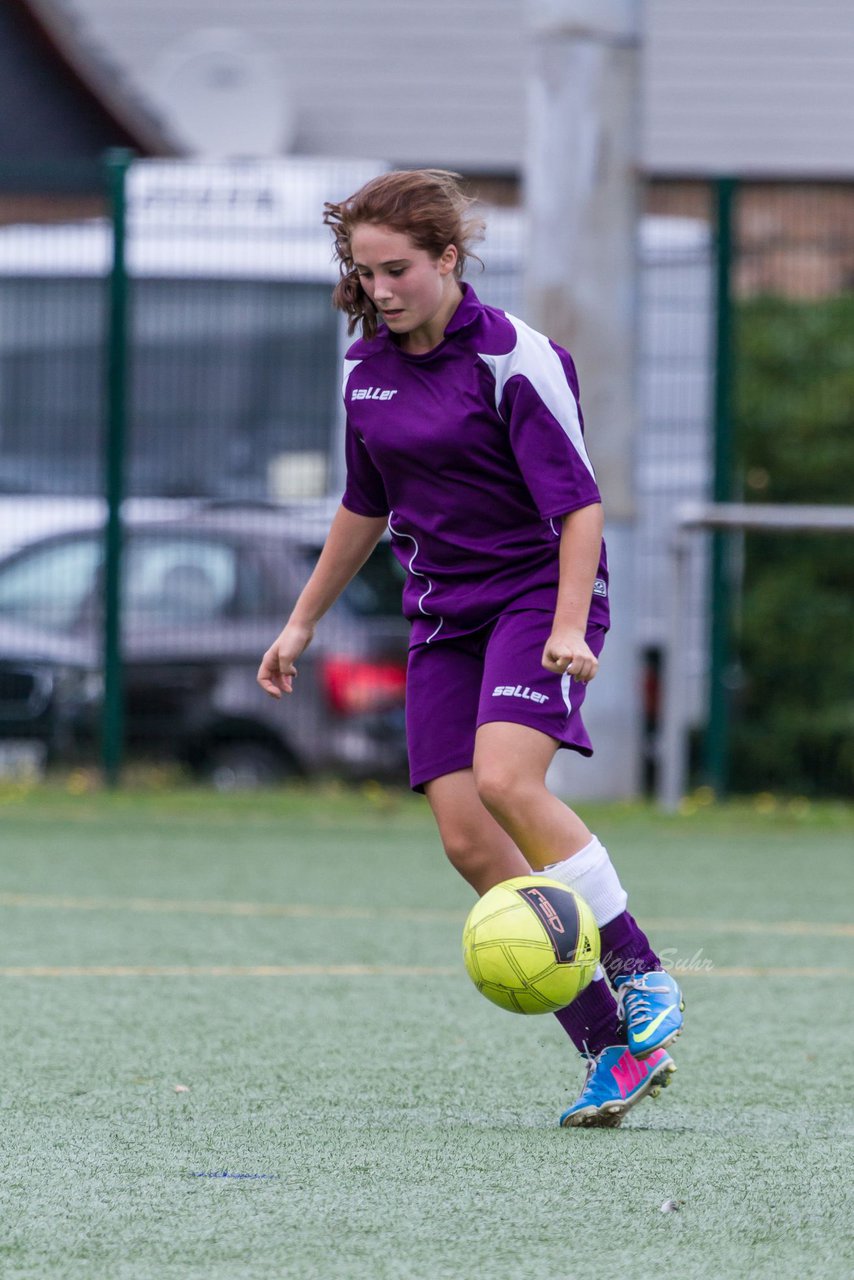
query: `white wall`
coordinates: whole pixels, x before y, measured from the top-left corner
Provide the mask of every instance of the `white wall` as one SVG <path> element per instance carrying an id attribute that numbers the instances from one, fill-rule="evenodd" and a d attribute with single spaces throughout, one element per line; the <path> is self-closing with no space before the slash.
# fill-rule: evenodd
<path id="1" fill-rule="evenodd" d="M 658 173 L 731 172 L 761 175 L 794 174 L 822 176 L 854 175 L 854 3 L 850 0 L 647 0 L 644 106 L 645 131 L 643 159 L 647 169 Z"/>

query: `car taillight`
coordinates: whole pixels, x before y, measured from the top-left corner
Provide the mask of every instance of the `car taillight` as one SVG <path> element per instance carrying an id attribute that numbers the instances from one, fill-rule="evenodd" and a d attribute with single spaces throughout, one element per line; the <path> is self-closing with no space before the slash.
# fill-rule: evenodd
<path id="1" fill-rule="evenodd" d="M 340 714 L 349 715 L 386 709 L 390 707 L 403 705 L 406 677 L 405 667 L 391 662 L 375 662 L 340 656 L 326 658 L 323 662 L 322 671 L 323 684 L 328 701 L 333 710 Z"/>

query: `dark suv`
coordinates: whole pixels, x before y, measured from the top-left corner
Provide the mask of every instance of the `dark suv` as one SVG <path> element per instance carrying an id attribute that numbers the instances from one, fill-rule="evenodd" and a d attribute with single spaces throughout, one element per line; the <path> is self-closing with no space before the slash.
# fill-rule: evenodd
<path id="1" fill-rule="evenodd" d="M 178 760 L 222 786 L 255 784 L 329 769 L 352 776 L 400 777 L 405 773 L 404 693 L 407 627 L 399 612 L 403 573 L 384 540 L 320 625 L 313 643 L 301 659 L 294 694 L 276 702 L 263 693 L 254 681 L 260 658 L 282 626 L 318 554 L 334 508 L 323 505 L 298 509 L 211 505 L 177 519 L 126 524 L 123 584 L 123 640 L 126 737 L 130 753 Z M 48 760 L 90 758 L 96 752 L 102 688 L 101 662 L 103 531 L 95 527 L 45 537 L 0 560 L 0 739 L 43 743 Z"/>

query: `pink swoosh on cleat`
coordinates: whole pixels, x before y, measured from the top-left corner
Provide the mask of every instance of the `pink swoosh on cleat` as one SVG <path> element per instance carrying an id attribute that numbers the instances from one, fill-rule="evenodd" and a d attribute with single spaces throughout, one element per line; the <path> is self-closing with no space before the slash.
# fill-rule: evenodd
<path id="1" fill-rule="evenodd" d="M 626 1050 L 618 1061 L 611 1069 L 612 1075 L 619 1089 L 621 1095 L 624 1099 L 645 1077 L 647 1073 L 647 1063 L 641 1063 Z M 653 1054 L 653 1058 L 657 1055 Z"/>

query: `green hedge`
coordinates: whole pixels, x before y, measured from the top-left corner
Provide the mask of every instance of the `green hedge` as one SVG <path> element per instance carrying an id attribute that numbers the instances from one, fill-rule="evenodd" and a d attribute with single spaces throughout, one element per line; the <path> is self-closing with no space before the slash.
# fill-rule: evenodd
<path id="1" fill-rule="evenodd" d="M 734 630 L 743 673 L 733 718 L 732 779 L 738 790 L 780 790 L 811 795 L 854 795 L 854 537 L 838 535 L 750 535 L 745 538 L 744 588 Z M 766 296 L 740 303 L 737 324 L 736 434 L 741 487 L 750 502 L 854 504 L 854 295 L 807 303 Z"/>

